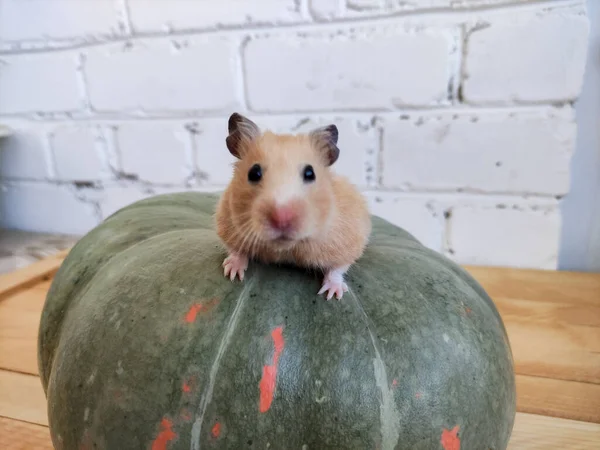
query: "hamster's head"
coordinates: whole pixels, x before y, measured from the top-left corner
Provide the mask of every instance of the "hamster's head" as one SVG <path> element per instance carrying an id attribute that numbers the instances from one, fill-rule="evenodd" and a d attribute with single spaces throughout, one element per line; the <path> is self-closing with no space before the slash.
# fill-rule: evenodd
<path id="1" fill-rule="evenodd" d="M 231 183 L 231 213 L 236 229 L 245 241 L 244 246 L 252 253 L 253 246 L 266 243 L 276 249 L 282 250 L 291 248 L 300 241 L 320 236 L 326 233 L 335 210 L 332 175 L 329 168 L 337 159 L 340 153 L 337 145 L 338 131 L 335 125 L 322 127 L 305 134 L 290 135 L 278 134 L 269 131 L 261 132 L 255 123 L 235 112 L 228 121 L 229 134 L 226 140 L 227 149 L 237 158 Z"/>

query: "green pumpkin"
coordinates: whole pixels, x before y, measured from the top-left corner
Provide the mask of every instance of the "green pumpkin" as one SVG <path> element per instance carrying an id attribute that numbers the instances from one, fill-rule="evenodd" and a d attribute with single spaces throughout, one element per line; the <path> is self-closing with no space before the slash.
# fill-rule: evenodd
<path id="1" fill-rule="evenodd" d="M 491 299 L 474 279 L 450 260 L 426 248 L 405 231 L 374 216 L 371 241 L 363 257 L 350 269 L 347 278 L 350 291 L 340 300 L 327 301 L 318 294 L 321 274 L 296 268 L 251 264 L 244 282 L 233 283 L 223 276 L 221 264 L 226 254 L 212 226 L 216 195 L 183 193 L 144 199 L 117 212 L 81 239 L 67 257 L 53 281 L 43 311 L 39 336 L 39 369 L 47 398 L 51 436 L 56 449 L 158 450 L 175 449 L 395 449 L 506 449 L 515 416 L 515 386 L 512 356 L 503 323 Z"/>

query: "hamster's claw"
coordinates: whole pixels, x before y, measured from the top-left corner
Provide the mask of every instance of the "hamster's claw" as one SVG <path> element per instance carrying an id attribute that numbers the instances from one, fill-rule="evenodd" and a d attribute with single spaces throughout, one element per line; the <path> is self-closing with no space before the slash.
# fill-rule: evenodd
<path id="1" fill-rule="evenodd" d="M 248 259 L 244 256 L 238 254 L 232 253 L 225 259 L 222 265 L 224 269 L 224 276 L 229 277 L 231 281 L 234 281 L 237 275 L 241 281 L 243 281 L 245 272 L 248 266 Z"/>
<path id="2" fill-rule="evenodd" d="M 326 295 L 327 300 L 331 300 L 333 298 L 334 294 L 339 301 L 343 297 L 343 293 L 348 291 L 347 285 L 344 281 L 334 280 L 326 278 L 321 288 L 317 294 L 320 295 L 327 291 L 327 297 Z"/>

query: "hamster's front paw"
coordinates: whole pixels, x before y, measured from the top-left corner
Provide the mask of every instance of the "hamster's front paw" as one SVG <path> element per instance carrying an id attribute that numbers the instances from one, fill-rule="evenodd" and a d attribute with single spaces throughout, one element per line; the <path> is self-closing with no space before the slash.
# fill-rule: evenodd
<path id="1" fill-rule="evenodd" d="M 231 281 L 234 281 L 237 275 L 241 281 L 243 281 L 245 272 L 248 266 L 248 259 L 246 256 L 236 253 L 231 253 L 224 261 L 222 265 L 224 269 L 224 275 L 230 278 Z"/>
<path id="2" fill-rule="evenodd" d="M 344 292 L 348 292 L 348 288 L 345 282 L 338 282 L 325 280 L 318 294 L 319 295 L 327 291 L 327 300 L 329 300 L 335 295 L 338 300 L 342 298 Z"/>
<path id="3" fill-rule="evenodd" d="M 327 291 L 327 300 L 329 300 L 335 295 L 338 300 L 343 297 L 343 293 L 348 291 L 347 285 L 344 281 L 344 274 L 348 267 L 343 267 L 328 271 L 325 275 L 324 281 L 322 286 L 318 293 L 320 295 Z"/>

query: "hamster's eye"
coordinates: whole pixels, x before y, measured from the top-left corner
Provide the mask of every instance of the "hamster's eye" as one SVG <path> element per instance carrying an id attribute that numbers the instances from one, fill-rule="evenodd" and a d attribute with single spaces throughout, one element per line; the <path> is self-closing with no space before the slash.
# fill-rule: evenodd
<path id="1" fill-rule="evenodd" d="M 314 181 L 316 177 L 312 165 L 308 165 L 304 167 L 303 172 L 303 176 L 304 182 L 310 182 Z"/>
<path id="2" fill-rule="evenodd" d="M 253 183 L 257 183 L 261 180 L 262 176 L 262 170 L 260 165 L 258 164 L 254 164 L 250 169 L 248 173 L 248 178 L 249 182 Z"/>

